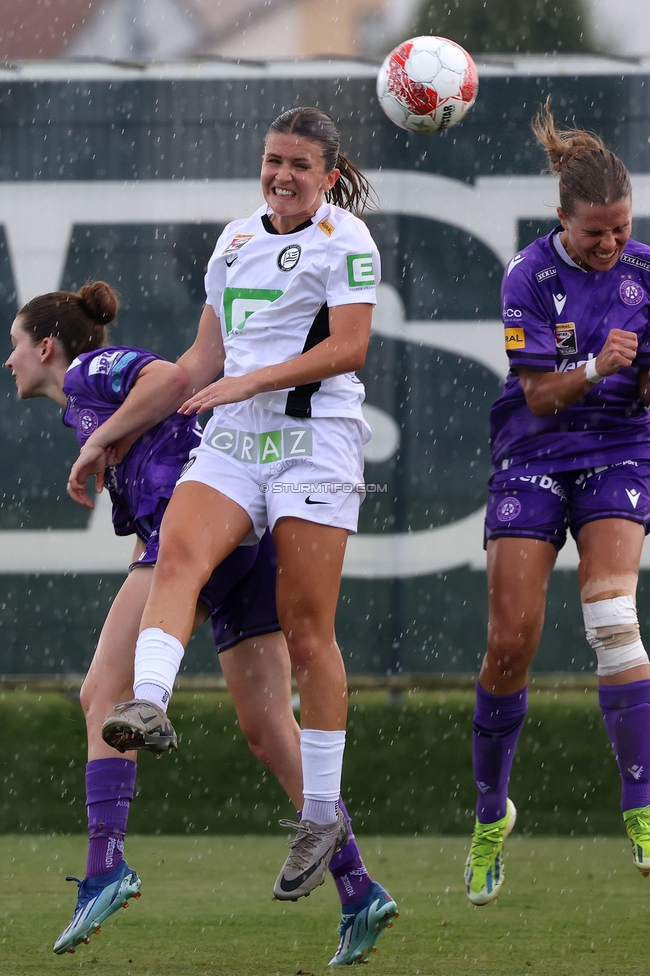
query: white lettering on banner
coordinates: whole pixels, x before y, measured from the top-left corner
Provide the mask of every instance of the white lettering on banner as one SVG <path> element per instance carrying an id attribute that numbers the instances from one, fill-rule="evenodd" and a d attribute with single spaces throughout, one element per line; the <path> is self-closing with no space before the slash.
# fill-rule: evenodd
<path id="1" fill-rule="evenodd" d="M 59 289 L 73 227 L 78 224 L 137 224 L 223 222 L 251 214 L 261 203 L 258 180 L 215 180 L 106 181 L 96 182 L 0 182 L 0 224 L 4 226 L 19 306 L 37 294 Z M 486 245 L 506 267 L 517 252 L 518 219 L 545 219 L 557 202 L 557 183 L 553 176 L 480 176 L 471 184 L 427 173 L 383 170 L 366 172 L 378 194 L 381 212 L 434 219 L 466 231 Z M 486 560 L 482 548 L 482 510 L 434 530 L 386 535 L 355 535 L 349 539 L 343 575 L 370 578 L 410 577 L 466 565 L 484 570 Z M 128 565 L 133 541 L 113 536 L 110 520 L 110 504 L 106 492 L 99 497 L 87 530 L 0 530 L 0 573 L 63 572 L 121 572 Z M 382 284 L 373 327 L 379 334 L 450 351 L 481 363 L 503 378 L 507 370 L 500 321 L 406 322 L 396 291 Z M 632 174 L 636 216 L 650 216 L 650 174 Z M 568 543 L 558 557 L 558 569 L 578 566 L 575 545 Z M 386 449 L 399 443 L 392 419 L 383 413 Z M 650 550 L 646 546 L 640 566 L 650 569 Z M 379 417 L 379 408 L 370 407 L 368 416 Z"/>

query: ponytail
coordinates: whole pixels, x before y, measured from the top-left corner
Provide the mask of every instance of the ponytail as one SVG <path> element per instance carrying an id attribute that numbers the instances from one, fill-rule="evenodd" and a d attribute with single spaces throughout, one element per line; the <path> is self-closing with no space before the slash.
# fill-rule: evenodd
<path id="1" fill-rule="evenodd" d="M 336 167 L 341 173 L 333 188 L 325 193 L 325 199 L 329 202 L 358 216 L 368 209 L 374 209 L 377 205 L 375 193 L 370 183 L 355 165 L 345 156 L 339 152 Z"/>
<path id="2" fill-rule="evenodd" d="M 116 317 L 119 306 L 118 296 L 108 284 L 102 281 L 86 283 L 76 292 L 60 291 L 37 296 L 25 305 L 18 313 L 22 327 L 30 336 L 35 345 L 47 337 L 54 337 L 60 341 L 69 362 L 81 353 L 91 351 L 106 345 L 108 325 Z"/>
<path id="3" fill-rule="evenodd" d="M 603 141 L 598 135 L 576 128 L 557 130 L 550 107 L 550 95 L 532 121 L 532 130 L 547 154 L 549 169 L 560 176 L 560 204 L 566 216 L 575 216 L 575 201 L 580 200 L 597 205 L 605 205 L 631 196 L 631 184 L 629 172 L 620 159 L 607 149 Z"/>

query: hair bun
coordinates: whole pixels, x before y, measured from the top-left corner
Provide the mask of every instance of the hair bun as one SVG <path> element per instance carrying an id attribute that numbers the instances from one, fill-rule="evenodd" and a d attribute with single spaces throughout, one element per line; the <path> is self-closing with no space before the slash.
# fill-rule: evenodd
<path id="1" fill-rule="evenodd" d="M 119 300 L 117 295 L 105 281 L 96 281 L 84 284 L 77 293 L 81 302 L 85 305 L 88 315 L 99 324 L 107 325 L 116 318 L 119 306 Z"/>

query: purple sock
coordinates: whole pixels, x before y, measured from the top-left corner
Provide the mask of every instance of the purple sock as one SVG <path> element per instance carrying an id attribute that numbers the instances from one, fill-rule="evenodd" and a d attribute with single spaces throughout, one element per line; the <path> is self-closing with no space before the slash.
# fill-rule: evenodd
<path id="1" fill-rule="evenodd" d="M 499 696 L 488 692 L 477 684 L 473 731 L 473 761 L 475 781 L 478 789 L 478 796 L 476 812 L 479 823 L 492 823 L 505 817 L 509 778 L 516 747 L 527 709 L 527 688 L 507 696 Z"/>
<path id="2" fill-rule="evenodd" d="M 619 768 L 622 781 L 621 810 L 625 811 L 650 805 L 650 679 L 621 685 L 600 685 L 599 690 L 599 702 L 605 724 Z"/>
<path id="3" fill-rule="evenodd" d="M 88 819 L 89 842 L 86 871 L 86 877 L 98 877 L 113 871 L 122 860 L 129 809 L 134 793 L 137 767 L 135 762 L 120 758 L 89 761 L 86 766 L 86 800 Z"/>
<path id="4" fill-rule="evenodd" d="M 341 797 L 339 797 L 338 806 L 347 822 L 349 834 L 348 840 L 332 858 L 330 862 L 329 868 L 335 883 L 343 907 L 359 900 L 365 895 L 372 883 L 360 853 L 352 828 L 351 821 Z"/>

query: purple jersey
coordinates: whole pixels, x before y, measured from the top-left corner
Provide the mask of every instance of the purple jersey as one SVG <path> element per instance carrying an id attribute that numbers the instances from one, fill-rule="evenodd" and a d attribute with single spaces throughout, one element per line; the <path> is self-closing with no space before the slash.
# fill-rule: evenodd
<path id="1" fill-rule="evenodd" d="M 141 436 L 121 464 L 106 471 L 106 482 L 113 505 L 113 523 L 116 534 L 121 536 L 135 533 L 147 543 L 154 521 L 153 516 L 158 512 L 162 517 L 162 510 L 171 496 L 178 477 L 191 449 L 200 443 L 201 431 L 195 417 L 189 418 L 175 413 Z M 119 408 L 132 388 L 142 368 L 159 357 L 149 351 L 128 347 L 107 347 L 82 355 L 74 360 L 66 373 L 63 388 L 68 401 L 63 420 L 66 425 L 74 428 L 80 444 L 84 444 L 91 434 Z"/>
<path id="2" fill-rule="evenodd" d="M 547 474 L 591 467 L 627 460 L 650 459 L 650 414 L 640 400 L 638 390 L 638 369 L 650 367 L 650 247 L 630 239 L 612 270 L 585 272 L 559 255 L 552 240 L 561 227 L 519 252 L 507 266 L 502 287 L 502 304 L 506 346 L 511 368 L 504 390 L 492 409 L 490 419 L 490 439 L 495 470 L 525 467 L 529 473 Z M 612 327 L 637 333 L 638 353 L 634 365 L 598 382 L 585 396 L 565 410 L 538 418 L 528 408 L 517 373 L 518 369 L 569 372 L 599 354 Z"/>

